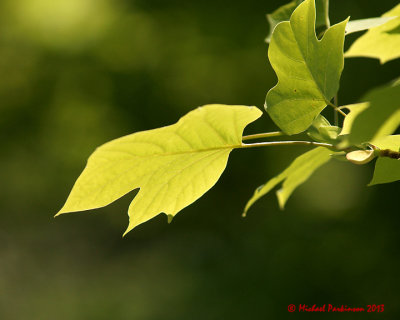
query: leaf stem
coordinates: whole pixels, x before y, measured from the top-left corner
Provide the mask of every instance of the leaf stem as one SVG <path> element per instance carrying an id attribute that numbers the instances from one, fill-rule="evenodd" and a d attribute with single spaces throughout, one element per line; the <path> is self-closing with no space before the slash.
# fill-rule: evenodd
<path id="1" fill-rule="evenodd" d="M 328 105 L 329 105 L 334 108 L 334 109 L 345 117 L 346 117 L 347 114 L 341 110 L 341 109 L 331 102 L 330 101 L 326 101 Z"/>
<path id="2" fill-rule="evenodd" d="M 315 142 L 311 141 L 275 141 L 271 142 L 263 142 L 248 144 L 243 144 L 239 147 L 237 148 L 250 148 L 259 147 L 272 146 L 293 145 L 305 145 L 320 146 L 330 148 L 334 148 L 334 145 L 326 143 Z"/>
<path id="3" fill-rule="evenodd" d="M 265 133 L 255 134 L 244 136 L 242 138 L 243 141 L 248 140 L 264 138 L 274 137 L 286 135 L 284 133 L 280 131 L 275 131 L 277 132 L 269 132 Z"/>
<path id="4" fill-rule="evenodd" d="M 334 122 L 335 126 L 338 126 L 339 125 L 338 114 L 338 110 L 341 110 L 338 107 L 334 109 Z M 338 103 L 338 97 L 336 94 L 333 99 L 334 102 L 333 102 L 337 107 Z"/>

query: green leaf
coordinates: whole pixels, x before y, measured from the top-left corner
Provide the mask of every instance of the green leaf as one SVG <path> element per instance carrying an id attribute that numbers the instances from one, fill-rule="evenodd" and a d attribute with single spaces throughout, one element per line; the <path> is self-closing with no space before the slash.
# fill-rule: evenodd
<path id="1" fill-rule="evenodd" d="M 400 180 L 400 160 L 383 157 L 379 157 L 377 161 L 376 161 L 374 173 L 372 180 L 369 184 L 369 186 L 379 184 L 388 183 Z M 374 143 L 375 146 L 382 150 L 389 149 L 389 150 L 398 151 L 400 150 L 400 135 L 390 135 L 375 140 Z"/>
<path id="2" fill-rule="evenodd" d="M 353 125 L 353 123 L 356 117 L 369 106 L 369 103 L 360 103 L 356 104 L 348 105 L 341 107 L 347 109 L 350 111 L 346 116 L 343 123 L 343 127 L 340 133 L 340 135 L 346 135 L 350 133 Z"/>
<path id="3" fill-rule="evenodd" d="M 397 17 L 382 25 L 368 31 L 354 42 L 345 54 L 345 57 L 367 57 L 379 59 L 382 64 L 386 62 L 400 57 L 400 4 L 394 7 L 394 8 L 382 15 L 382 17 Z"/>
<path id="4" fill-rule="evenodd" d="M 376 27 L 380 26 L 397 17 L 379 17 L 377 18 L 372 18 L 356 20 L 351 20 L 347 23 L 345 31 L 346 35 L 353 33 L 367 30 Z"/>
<path id="5" fill-rule="evenodd" d="M 388 135 L 374 140 L 374 145 L 380 149 L 387 149 L 395 151 L 399 151 L 400 147 L 400 135 Z"/>
<path id="6" fill-rule="evenodd" d="M 283 21 L 289 21 L 291 15 L 298 5 L 304 1 L 302 0 L 294 0 L 280 7 L 273 12 L 267 15 L 267 19 L 269 23 L 270 28 L 269 29 L 269 34 L 265 41 L 269 43 L 273 32 L 277 24 Z M 329 12 L 329 0 L 317 0 L 316 5 L 316 28 L 324 27 L 324 29 L 328 28 L 330 24 L 328 10 Z"/>
<path id="7" fill-rule="evenodd" d="M 298 6 L 291 17 L 290 22 L 283 22 L 277 25 L 272 37 L 268 53 L 271 64 L 278 77 L 278 84 L 268 92 L 266 99 L 266 109 L 273 120 L 286 134 L 295 134 L 306 130 L 312 123 L 314 119 L 329 103 L 338 90 L 340 77 L 343 67 L 343 53 L 344 31 L 347 20 L 329 28 L 325 33 L 322 40 L 318 40 L 315 34 L 315 5 L 313 0 L 307 0 Z"/>
<path id="8" fill-rule="evenodd" d="M 130 206 L 128 212 L 130 220 L 125 234 L 138 225 L 154 217 L 162 212 L 168 215 L 169 220 L 181 210 L 199 198 L 215 184 L 224 170 L 230 153 L 235 148 L 242 147 L 242 133 L 246 125 L 252 122 L 261 116 L 262 112 L 256 107 L 215 105 L 207 105 L 190 112 L 179 120 L 176 124 L 152 130 L 135 133 L 112 141 L 98 148 L 90 157 L 86 167 L 76 182 L 66 203 L 57 215 L 68 212 L 87 210 L 106 206 L 136 188 L 141 188 Z"/>
<path id="9" fill-rule="evenodd" d="M 394 132 L 400 124 L 400 86 L 389 86 L 372 90 L 363 100 L 369 101 L 369 105 L 367 108 L 361 107 L 363 110 L 356 115 L 352 122 L 351 130 L 348 136 L 348 145 L 358 145 L 364 142 L 372 142 L 381 137 L 386 136 Z"/>
<path id="10" fill-rule="evenodd" d="M 288 168 L 283 171 L 282 173 L 268 181 L 266 184 L 256 189 L 255 193 L 247 203 L 245 207 L 243 215 L 245 216 L 252 205 L 259 199 L 270 191 L 277 185 L 283 181 L 282 188 L 277 191 L 278 202 L 282 210 L 289 197 L 298 186 L 306 181 L 312 174 L 315 171 L 324 164 L 328 162 L 331 158 L 332 151 L 322 147 L 318 147 L 303 154 L 295 159 Z"/>
<path id="11" fill-rule="evenodd" d="M 400 180 L 400 161 L 396 159 L 384 158 L 380 157 L 376 162 L 375 167 L 373 178 L 369 184 L 369 186 L 380 184 L 389 183 Z"/>
<path id="12" fill-rule="evenodd" d="M 332 126 L 326 118 L 319 114 L 314 120 L 312 124 L 307 131 L 307 135 L 316 141 L 328 143 L 335 144 L 341 129 L 336 126 Z"/>

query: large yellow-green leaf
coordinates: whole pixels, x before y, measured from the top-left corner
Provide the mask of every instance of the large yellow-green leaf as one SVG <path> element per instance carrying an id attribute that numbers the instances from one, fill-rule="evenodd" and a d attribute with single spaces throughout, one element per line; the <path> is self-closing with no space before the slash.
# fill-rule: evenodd
<path id="1" fill-rule="evenodd" d="M 129 207 L 129 224 L 126 233 L 138 225 L 150 219 L 163 212 L 171 219 L 181 210 L 199 198 L 216 183 L 226 166 L 229 154 L 233 149 L 242 145 L 242 133 L 246 125 L 252 122 L 261 116 L 262 112 L 257 107 L 215 105 L 207 105 L 190 112 L 173 125 L 152 130 L 135 133 L 112 141 L 98 148 L 90 157 L 86 167 L 76 182 L 64 206 L 58 214 L 92 209 L 106 206 L 136 188 L 141 188 Z"/>
<path id="2" fill-rule="evenodd" d="M 400 124 L 400 86 L 388 86 L 375 89 L 368 93 L 363 100 L 368 102 L 368 108 L 362 107 L 362 111 L 355 115 L 355 119 L 351 119 L 352 123 L 348 139 L 348 144 L 356 145 L 365 142 L 372 142 L 376 139 L 393 133 Z"/>
<path id="3" fill-rule="evenodd" d="M 378 27 L 371 29 L 368 31 L 354 42 L 345 54 L 345 57 L 370 57 L 379 59 L 382 64 L 386 62 L 400 57 L 400 4 L 394 7 L 394 8 L 382 15 L 382 17 L 397 17 Z"/>
<path id="4" fill-rule="evenodd" d="M 295 159 L 290 166 L 277 176 L 268 181 L 266 184 L 259 187 L 247 203 L 245 207 L 243 215 L 245 215 L 251 206 L 259 199 L 270 191 L 277 185 L 283 181 L 282 188 L 277 191 L 278 202 L 281 208 L 283 209 L 289 197 L 298 186 L 306 181 L 312 174 L 316 170 L 331 159 L 332 151 L 326 148 L 318 147 L 303 154 Z"/>
<path id="5" fill-rule="evenodd" d="M 317 39 L 315 32 L 315 5 L 314 0 L 306 0 L 298 6 L 291 16 L 290 21 L 278 24 L 274 31 L 269 48 L 268 54 L 271 64 L 277 75 L 278 79 L 277 85 L 268 92 L 266 99 L 266 110 L 277 125 L 287 134 L 295 134 L 306 130 L 312 123 L 314 119 L 329 103 L 338 90 L 340 78 L 344 63 L 343 58 L 343 52 L 344 32 L 347 20 L 328 28 L 321 40 Z"/>
<path id="6" fill-rule="evenodd" d="M 268 38 L 266 38 L 266 42 L 270 42 L 271 37 L 275 27 L 279 23 L 283 21 L 288 21 L 291 15 L 296 8 L 300 3 L 305 0 L 294 0 L 280 7 L 271 13 L 267 15 L 267 19 L 270 25 Z M 328 12 L 329 10 L 329 0 L 316 0 L 316 28 L 322 27 L 326 29 L 330 25 Z"/>
<path id="7" fill-rule="evenodd" d="M 375 164 L 375 168 L 373 178 L 369 185 L 388 183 L 400 180 L 400 160 L 396 159 L 392 159 L 387 157 L 379 157 Z M 398 152 L 400 149 L 400 135 L 391 135 L 378 139 L 374 141 L 374 145 L 381 149 L 387 149 L 392 150 Z"/>

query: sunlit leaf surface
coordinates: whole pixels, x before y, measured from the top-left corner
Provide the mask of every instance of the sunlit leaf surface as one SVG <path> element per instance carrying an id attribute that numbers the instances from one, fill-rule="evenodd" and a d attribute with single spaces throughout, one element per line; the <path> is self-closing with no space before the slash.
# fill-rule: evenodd
<path id="1" fill-rule="evenodd" d="M 269 23 L 269 34 L 265 41 L 270 42 L 271 37 L 274 29 L 277 24 L 283 21 L 289 21 L 291 15 L 296 8 L 304 0 L 294 0 L 280 7 L 273 12 L 267 15 L 267 19 Z M 328 13 L 329 9 L 329 0 L 316 0 L 316 28 L 322 27 L 325 29 L 329 27 L 329 17 Z"/>
<path id="2" fill-rule="evenodd" d="M 400 4 L 399 4 L 381 16 L 385 18 L 390 17 L 397 17 L 378 27 L 372 29 L 368 31 L 354 42 L 347 52 L 345 53 L 345 57 L 367 57 L 379 59 L 382 64 L 386 62 L 400 57 Z"/>
<path id="3" fill-rule="evenodd" d="M 343 123 L 343 127 L 340 133 L 342 135 L 346 135 L 350 133 L 351 131 L 352 126 L 355 119 L 362 111 L 366 109 L 369 105 L 368 103 L 360 103 L 356 104 L 348 105 L 341 107 L 350 111 L 346 116 Z"/>
<path id="4" fill-rule="evenodd" d="M 242 145 L 242 133 L 246 125 L 252 122 L 261 116 L 261 111 L 255 107 L 215 105 L 207 105 L 190 112 L 173 125 L 152 130 L 135 133 L 112 141 L 98 148 L 90 157 L 86 167 L 74 186 L 65 205 L 58 214 L 92 209 L 106 206 L 136 188 L 141 188 L 130 206 L 128 212 L 130 219 L 127 231 L 163 212 L 171 219 L 181 210 L 199 198 L 215 184 L 224 170 L 231 150 Z"/>
<path id="5" fill-rule="evenodd" d="M 294 11 L 289 22 L 283 22 L 277 25 L 273 34 L 269 48 L 268 55 L 272 66 L 278 77 L 278 84 L 268 92 L 266 99 L 266 110 L 277 125 L 287 134 L 295 134 L 306 130 L 312 123 L 315 117 L 329 104 L 339 87 L 339 82 L 344 63 L 343 58 L 343 52 L 344 32 L 347 20 L 340 23 L 328 29 L 321 40 L 317 39 L 315 32 L 315 5 L 313 0 L 306 0 Z"/>
<path id="6" fill-rule="evenodd" d="M 365 142 L 371 142 L 376 139 L 389 135 L 395 131 L 400 124 L 400 86 L 389 86 L 372 90 L 363 100 L 368 101 L 369 105 L 366 109 L 364 104 L 362 104 L 357 107 L 359 112 L 353 113 L 354 111 L 350 112 L 349 117 L 354 113 L 355 117 L 345 121 L 345 126 L 344 130 L 349 131 L 348 144 L 359 144 Z"/>
<path id="7" fill-rule="evenodd" d="M 363 31 L 376 27 L 380 26 L 395 18 L 396 17 L 380 17 L 376 18 L 372 18 L 356 20 L 350 20 L 347 24 L 345 30 L 346 35 L 347 35 L 351 33 Z"/>

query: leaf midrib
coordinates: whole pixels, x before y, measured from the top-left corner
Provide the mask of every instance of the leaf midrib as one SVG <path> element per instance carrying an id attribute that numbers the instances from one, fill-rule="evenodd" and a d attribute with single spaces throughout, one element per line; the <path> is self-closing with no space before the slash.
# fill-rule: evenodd
<path id="1" fill-rule="evenodd" d="M 133 157 L 146 158 L 150 157 L 167 156 L 190 154 L 220 150 L 242 148 L 244 144 L 238 144 L 236 145 L 229 145 L 216 147 L 212 147 L 203 149 L 193 150 L 189 150 L 177 152 L 157 153 L 146 155 L 141 155 L 133 154 L 127 151 L 115 150 L 101 150 L 101 152 L 113 152 L 124 153 L 128 155 Z M 96 155 L 97 158 L 100 155 Z M 130 159 L 125 159 L 128 160 Z"/>

